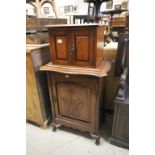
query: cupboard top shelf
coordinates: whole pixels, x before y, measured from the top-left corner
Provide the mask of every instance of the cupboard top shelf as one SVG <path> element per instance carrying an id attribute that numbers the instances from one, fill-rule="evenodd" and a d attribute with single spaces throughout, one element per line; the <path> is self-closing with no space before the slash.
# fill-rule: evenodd
<path id="1" fill-rule="evenodd" d="M 111 69 L 111 63 L 109 61 L 103 60 L 100 66 L 95 68 L 85 67 L 70 66 L 66 65 L 56 65 L 51 62 L 41 67 L 40 70 L 45 71 L 53 71 L 63 73 L 69 74 L 84 75 L 90 75 L 94 76 L 101 77 L 107 76 L 107 72 Z"/>
<path id="2" fill-rule="evenodd" d="M 50 28 L 58 28 L 61 27 L 59 28 L 66 27 L 93 27 L 106 26 L 103 24 L 99 24 L 95 23 L 97 24 L 66 24 L 52 25 L 45 25 L 45 27 Z"/>

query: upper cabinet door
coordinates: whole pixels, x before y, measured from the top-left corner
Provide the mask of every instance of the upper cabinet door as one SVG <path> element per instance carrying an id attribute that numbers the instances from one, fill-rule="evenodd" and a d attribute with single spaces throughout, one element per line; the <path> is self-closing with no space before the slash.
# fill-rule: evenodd
<path id="1" fill-rule="evenodd" d="M 75 30 L 73 34 L 74 47 L 72 48 L 75 48 L 75 57 L 74 55 L 75 60 L 73 61 L 75 61 L 75 65 L 82 66 L 93 66 L 93 53 L 94 49 L 92 48 L 94 48 L 93 44 L 94 40 L 93 35 L 93 30 L 87 29 L 89 30 L 78 29 L 80 30 Z"/>
<path id="2" fill-rule="evenodd" d="M 70 40 L 71 36 L 68 30 L 55 30 L 52 32 L 51 30 L 49 33 L 50 38 L 49 38 L 52 43 L 51 48 L 49 48 L 53 51 L 51 51 L 52 59 L 53 62 L 59 64 L 69 65 L 70 59 L 70 51 L 69 53 L 70 45 Z"/>

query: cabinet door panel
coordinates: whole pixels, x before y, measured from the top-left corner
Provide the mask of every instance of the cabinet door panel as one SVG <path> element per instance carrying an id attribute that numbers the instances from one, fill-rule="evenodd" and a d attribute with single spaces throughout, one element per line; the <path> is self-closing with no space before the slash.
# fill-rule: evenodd
<path id="1" fill-rule="evenodd" d="M 28 120 L 39 123 L 43 123 L 43 119 L 41 111 L 39 96 L 37 89 L 36 79 L 35 78 L 34 69 L 31 56 L 30 54 L 26 54 L 26 116 L 27 120 Z"/>
<path id="2" fill-rule="evenodd" d="M 68 46 L 67 45 L 68 43 L 67 36 L 55 36 L 56 51 L 56 59 L 59 60 L 67 60 L 68 59 L 67 57 L 68 53 L 67 55 L 68 51 Z"/>
<path id="3" fill-rule="evenodd" d="M 76 119 L 84 121 L 89 122 L 89 109 L 90 107 L 88 103 L 89 103 L 89 89 L 88 87 L 84 87 L 76 83 L 60 82 L 59 84 L 58 82 L 56 86 L 57 90 L 58 98 L 58 102 L 59 106 L 60 114 L 61 115 Z"/>
<path id="4" fill-rule="evenodd" d="M 87 61 L 88 63 L 89 59 L 89 49 L 90 51 L 89 46 L 89 40 L 88 36 L 76 36 L 76 42 L 75 40 L 76 44 L 76 60 L 81 61 Z"/>
<path id="5" fill-rule="evenodd" d="M 82 76 L 59 74 L 54 73 L 51 78 L 52 78 L 52 82 L 53 94 L 54 98 L 56 98 L 54 105 L 54 106 L 56 113 L 56 118 L 65 119 L 71 119 L 73 120 L 80 121 L 88 125 L 94 126 L 93 125 L 96 121 L 96 115 L 95 117 L 96 109 L 96 81 L 95 79 L 87 78 L 83 78 L 83 76 Z M 95 131 L 95 127 L 93 127 L 94 129 Z"/>
<path id="6" fill-rule="evenodd" d="M 74 31 L 73 35 L 74 35 L 75 52 L 75 64 L 79 66 L 92 66 L 93 64 L 93 53 L 94 49 L 93 42 L 93 35 L 94 31 L 92 30 L 83 30 L 81 29 L 77 31 Z"/>
<path id="7" fill-rule="evenodd" d="M 70 31 L 64 30 L 54 30 L 54 32 L 50 31 L 49 32 L 49 38 L 51 43 L 52 41 L 51 48 L 49 48 L 53 51 L 50 51 L 52 56 L 52 59 L 53 63 L 60 64 L 64 64 L 68 65 L 70 61 L 70 56 L 69 58 L 70 52 L 69 54 L 70 44 L 70 40 L 71 36 L 69 32 Z"/>

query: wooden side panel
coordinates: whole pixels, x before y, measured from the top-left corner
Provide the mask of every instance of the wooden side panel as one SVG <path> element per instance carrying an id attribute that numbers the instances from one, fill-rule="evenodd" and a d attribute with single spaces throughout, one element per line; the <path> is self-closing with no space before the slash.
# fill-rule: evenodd
<path id="1" fill-rule="evenodd" d="M 32 51 L 31 54 L 33 61 L 34 68 L 35 74 L 35 78 L 36 82 L 39 95 L 40 100 L 40 104 L 42 111 L 44 122 L 51 116 L 51 107 L 49 95 L 48 88 L 48 86 L 46 72 L 44 72 L 40 71 L 40 67 L 45 64 L 47 64 L 50 60 L 50 56 L 49 47 L 47 46 L 48 47 L 43 47 L 37 50 Z"/>
<path id="2" fill-rule="evenodd" d="M 97 42 L 95 46 L 96 46 L 95 50 L 96 64 L 95 62 L 96 66 L 96 67 L 100 65 L 103 59 L 103 54 L 104 40 L 104 29 L 106 28 L 102 27 L 97 27 L 97 31 L 96 34 L 97 32 L 96 39 L 97 41 L 95 42 Z"/>
<path id="3" fill-rule="evenodd" d="M 76 41 L 76 48 L 75 46 L 76 50 L 76 60 L 81 61 L 89 61 L 89 49 L 90 51 L 89 46 L 89 40 L 88 36 L 77 36 L 76 39 L 75 43 Z"/>
<path id="4" fill-rule="evenodd" d="M 36 123 L 41 124 L 43 123 L 43 119 L 41 111 L 39 96 L 38 94 L 37 87 L 36 83 L 35 78 L 34 70 L 31 57 L 30 53 L 27 53 L 26 56 L 26 116 L 27 120 L 33 121 L 34 122 L 38 122 Z"/>
<path id="5" fill-rule="evenodd" d="M 129 104 L 125 103 L 117 103 L 116 101 L 114 117 L 113 122 L 112 136 L 110 140 L 110 144 L 111 143 L 118 146 L 122 147 L 129 148 Z"/>
<path id="6" fill-rule="evenodd" d="M 29 44 L 44 44 L 49 42 L 48 39 L 48 33 L 46 32 L 41 32 L 43 33 L 38 33 L 30 34 L 26 35 L 26 43 Z"/>
<path id="7" fill-rule="evenodd" d="M 128 104 L 123 106 L 122 107 L 119 103 L 117 106 L 118 106 L 117 111 L 116 122 L 114 137 L 123 141 L 128 142 L 129 142 L 129 117 Z"/>
<path id="8" fill-rule="evenodd" d="M 117 77 L 111 76 L 113 77 L 107 76 L 105 81 L 106 83 L 105 87 L 104 102 L 105 102 L 104 109 L 110 110 L 114 110 L 114 99 L 116 92 L 118 88 L 119 80 L 119 78 Z"/>

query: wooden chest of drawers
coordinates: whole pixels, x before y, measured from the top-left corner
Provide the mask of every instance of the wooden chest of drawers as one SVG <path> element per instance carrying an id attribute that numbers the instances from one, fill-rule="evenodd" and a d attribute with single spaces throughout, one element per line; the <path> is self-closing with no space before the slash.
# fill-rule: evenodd
<path id="1" fill-rule="evenodd" d="M 107 74 L 107 72 L 110 68 L 110 64 L 108 62 L 106 63 L 103 62 L 100 68 L 95 68 L 91 69 L 91 68 L 64 66 L 58 65 L 48 64 L 42 67 L 41 66 L 41 70 L 48 71 L 48 78 L 49 90 L 51 98 L 52 112 L 53 119 L 52 126 L 54 127 L 53 130 L 62 125 L 90 133 L 90 135 L 96 139 L 96 144 L 99 144 L 99 139 L 100 137 L 98 131 L 100 123 L 101 107 L 103 106 L 104 78 Z"/>
<path id="2" fill-rule="evenodd" d="M 50 99 L 48 91 L 48 87 L 46 73 L 42 72 L 40 72 L 39 67 L 43 65 L 50 61 L 50 57 L 49 48 L 48 44 L 39 46 L 39 45 L 35 46 L 27 46 L 26 53 L 26 118 L 27 120 L 37 124 L 40 126 L 45 127 L 51 117 L 51 108 Z"/>
<path id="3" fill-rule="evenodd" d="M 104 37 L 104 26 L 102 25 L 97 24 L 87 25 L 78 25 L 74 24 L 72 25 L 48 25 L 49 36 L 50 50 L 51 55 L 53 64 L 70 65 L 77 66 L 81 66 L 98 67 L 101 63 L 103 59 L 103 55 Z"/>

